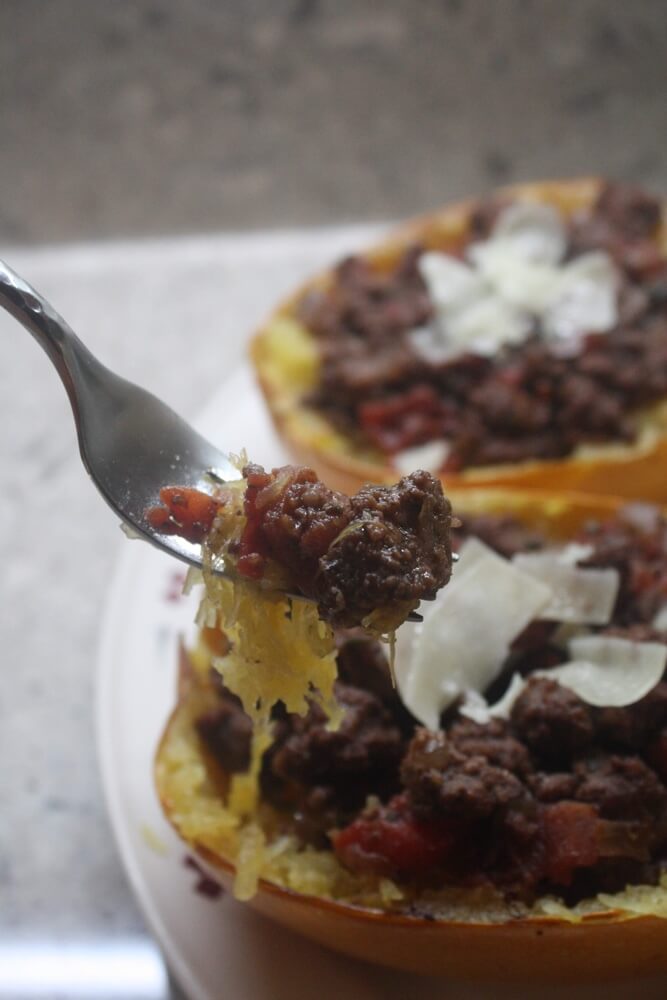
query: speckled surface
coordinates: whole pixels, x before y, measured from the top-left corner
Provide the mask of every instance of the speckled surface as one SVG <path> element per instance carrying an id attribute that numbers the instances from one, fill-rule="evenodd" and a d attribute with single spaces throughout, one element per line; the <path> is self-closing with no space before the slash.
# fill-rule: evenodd
<path id="1" fill-rule="evenodd" d="M 107 821 L 97 767 L 93 713 L 93 686 L 98 635 L 111 575 L 123 539 L 115 518 L 89 483 L 78 457 L 69 402 L 53 368 L 27 333 L 6 314 L 0 312 L 0 483 L 3 499 L 0 535 L 1 588 L 0 639 L 4 671 L 0 709 L 0 963 L 7 950 L 49 943 L 70 948 L 99 947 L 124 949 L 128 945 L 150 950 L 150 941 L 124 876 Z M 243 355 L 247 337 L 274 302 L 307 274 L 367 238 L 368 230 L 334 230 L 68 247 L 29 251 L 0 247 L 0 254 L 49 298 L 93 350 L 110 367 L 153 390 L 185 416 L 193 417 Z M 88 996 L 80 992 L 50 992 L 45 970 L 44 992 L 28 994 L 42 998 Z M 25 994 L 9 988 L 0 967 L 0 997 L 20 1000 Z M 103 986 L 94 996 L 115 1000 L 117 995 Z M 138 984 L 132 1000 L 164 995 L 139 992 Z"/>
<path id="2" fill-rule="evenodd" d="M 249 0 L 225 4 L 212 0 L 144 0 L 99 4 L 83 0 L 4 0 L 0 6 L 0 178 L 0 239 L 26 242 L 119 235 L 273 226 L 398 217 L 511 180 L 603 171 L 666 191 L 667 4 L 662 0 Z"/>

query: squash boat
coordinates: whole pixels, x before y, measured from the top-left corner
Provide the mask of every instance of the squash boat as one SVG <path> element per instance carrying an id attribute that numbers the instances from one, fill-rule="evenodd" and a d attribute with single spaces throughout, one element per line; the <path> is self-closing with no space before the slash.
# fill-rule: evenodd
<path id="1" fill-rule="evenodd" d="M 422 603 L 423 625 L 402 624 L 396 636 L 396 689 L 392 686 L 382 645 L 352 629 L 336 634 L 335 708 L 313 701 L 299 712 L 276 704 L 258 747 L 256 705 L 234 695 L 243 638 L 237 630 L 248 610 L 242 596 L 217 614 L 207 602 L 198 646 L 182 656 L 178 702 L 156 754 L 156 787 L 165 812 L 175 829 L 215 877 L 261 912 L 303 935 L 347 954 L 404 969 L 473 981 L 589 981 L 667 973 L 667 618 L 667 522 L 658 509 L 602 497 L 488 490 L 455 495 L 452 506 L 462 521 L 456 541 L 459 557 L 451 580 L 433 603 Z M 303 640 L 293 608 L 282 626 L 274 614 L 263 647 L 279 684 L 286 627 Z M 303 646 L 293 647 L 305 670 Z M 316 653 L 330 658 L 331 646 Z"/>
<path id="2" fill-rule="evenodd" d="M 274 312 L 253 340 L 251 354 L 260 385 L 278 431 L 298 461 L 313 466 L 329 485 L 351 492 L 364 482 L 387 482 L 416 467 L 440 474 L 448 490 L 491 485 L 604 494 L 667 501 L 667 480 L 661 471 L 667 455 L 667 236 L 660 203 L 639 190 L 591 179 L 518 185 L 498 191 L 492 198 L 451 205 L 404 226 L 377 246 L 312 279 Z"/>

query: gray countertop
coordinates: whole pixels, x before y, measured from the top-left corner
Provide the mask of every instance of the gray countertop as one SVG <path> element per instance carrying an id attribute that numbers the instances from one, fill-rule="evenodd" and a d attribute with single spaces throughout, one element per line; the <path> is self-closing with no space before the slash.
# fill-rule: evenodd
<path id="1" fill-rule="evenodd" d="M 66 395 L 47 359 L 18 324 L 0 314 L 0 459 L 3 511 L 0 521 L 0 552 L 3 566 L 0 638 L 5 674 L 0 705 L 0 996 L 17 1000 L 26 997 L 162 998 L 170 995 L 161 964 L 128 887 L 109 829 L 97 767 L 92 706 L 97 640 L 109 582 L 122 541 L 116 520 L 89 483 L 79 459 Z M 34 250 L 3 247 L 0 254 L 50 299 L 94 352 L 113 369 L 149 387 L 187 417 L 192 417 L 244 355 L 248 335 L 277 299 L 308 274 L 368 237 L 369 229 L 330 229 L 240 236 L 232 235 Z M 136 969 L 137 981 L 122 988 L 110 971 L 124 956 L 126 969 Z"/>
<path id="2" fill-rule="evenodd" d="M 605 172 L 665 191 L 667 110 L 666 5 L 663 0 L 262 0 L 220 3 L 204 0 L 135 0 L 123 3 L 92 3 L 88 0 L 4 0 L 0 5 L 0 63 L 3 85 L 0 100 L 0 176 L 7 196 L 0 198 L 0 239 L 26 242 L 302 224 L 311 225 L 410 214 L 514 180 Z"/>

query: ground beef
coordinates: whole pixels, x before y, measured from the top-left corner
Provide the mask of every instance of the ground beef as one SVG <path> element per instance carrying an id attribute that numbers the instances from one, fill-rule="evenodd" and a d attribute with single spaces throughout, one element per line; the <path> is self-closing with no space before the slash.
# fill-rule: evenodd
<path id="1" fill-rule="evenodd" d="M 341 265 L 330 288 L 309 294 L 300 307 L 301 317 L 315 336 L 321 353 L 320 386 L 307 402 L 325 413 L 343 431 L 389 455 L 431 440 L 446 439 L 451 447 L 443 471 L 453 473 L 469 467 L 565 457 L 584 442 L 634 441 L 637 430 L 634 415 L 637 409 L 667 396 L 667 264 L 656 238 L 661 206 L 655 198 L 626 185 L 606 184 L 591 209 L 576 216 L 570 227 L 569 257 L 599 248 L 612 254 L 624 276 L 619 289 L 619 323 L 615 330 L 587 337 L 576 357 L 558 358 L 537 334 L 525 344 L 502 351 L 493 359 L 466 354 L 445 363 L 427 361 L 415 351 L 408 333 L 431 320 L 431 307 L 417 265 L 420 249 L 411 247 L 392 269 L 377 271 L 360 258 L 350 258 Z M 490 199 L 471 212 L 467 237 L 447 252 L 461 253 L 465 243 L 486 237 L 506 200 Z"/>
<path id="2" fill-rule="evenodd" d="M 311 469 L 286 467 L 269 474 L 254 465 L 243 469 L 249 485 L 246 500 L 247 525 L 241 544 L 239 567 L 243 572 L 251 560 L 252 575 L 256 575 L 257 560 L 271 558 L 288 571 L 303 594 L 317 601 L 322 618 L 342 628 L 357 625 L 379 608 L 399 622 L 423 599 L 432 599 L 449 578 L 451 570 L 451 506 L 442 493 L 441 483 L 427 472 L 415 472 L 390 487 L 365 487 L 352 499 L 325 486 Z"/>
<path id="3" fill-rule="evenodd" d="M 593 250 L 604 250 L 612 255 L 621 266 L 626 266 L 633 271 L 650 269 L 659 263 L 660 258 L 656 251 L 655 237 L 661 218 L 661 206 L 658 200 L 639 189 L 628 185 L 607 183 L 603 187 L 597 201 L 591 211 L 580 214 L 573 222 L 571 243 L 572 251 L 578 253 Z"/>
<path id="4" fill-rule="evenodd" d="M 656 820 L 662 817 L 667 806 L 667 791 L 652 769 L 636 756 L 624 756 L 611 754 L 588 757 L 578 762 L 573 769 L 579 783 L 575 795 L 576 800 L 594 804 L 604 818 L 632 821 L 645 818 Z"/>
<path id="5" fill-rule="evenodd" d="M 387 797 L 398 789 L 398 772 L 405 745 L 403 734 L 382 702 L 372 693 L 337 681 L 336 697 L 344 709 L 343 721 L 336 730 L 328 730 L 326 715 L 313 703 L 305 717 L 283 714 L 274 725 L 274 743 L 265 760 L 262 779 L 266 798 L 280 805 L 297 802 L 304 832 L 307 826 L 310 840 L 344 821 L 364 804 L 368 794 Z"/>
<path id="6" fill-rule="evenodd" d="M 404 603 L 413 607 L 422 599 L 432 599 L 449 578 L 451 571 L 451 506 L 444 497 L 439 482 L 427 472 L 419 471 L 405 477 L 392 487 L 365 486 L 351 500 L 353 519 L 348 530 L 320 561 L 318 588 L 319 601 L 337 622 L 348 625 L 349 609 L 363 607 L 369 612 L 378 607 Z"/>
<path id="7" fill-rule="evenodd" d="M 301 319 L 321 338 L 339 341 L 342 335 L 380 346 L 393 339 L 404 330 L 423 324 L 430 318 L 432 308 L 417 266 L 421 248 L 412 247 L 402 257 L 395 268 L 386 272 L 373 268 L 361 257 L 347 257 L 336 269 L 333 283 L 328 294 L 310 293 L 300 304 Z"/>
<path id="8" fill-rule="evenodd" d="M 448 730 L 447 736 L 450 743 L 464 755 L 484 757 L 490 764 L 511 772 L 523 778 L 532 772 L 534 767 L 529 750 L 526 745 L 516 738 L 509 724 L 502 719 L 493 719 L 487 724 L 481 725 L 472 720 L 459 718 Z"/>
<path id="9" fill-rule="evenodd" d="M 603 746 L 616 749 L 643 751 L 656 739 L 658 734 L 667 724 L 667 683 L 663 681 L 637 703 L 623 707 L 609 707 L 593 709 L 597 740 Z"/>
<path id="10" fill-rule="evenodd" d="M 218 705 L 199 717 L 196 722 L 197 731 L 207 749 L 226 772 L 233 773 L 246 771 L 250 763 L 252 728 L 251 719 L 244 711 L 238 698 L 225 688 L 217 671 L 213 671 L 212 684 L 218 693 Z"/>
<path id="11" fill-rule="evenodd" d="M 497 819 L 506 816 L 509 811 L 522 803 L 526 793 L 522 782 L 508 770 L 493 765 L 486 756 L 469 756 L 455 747 L 445 734 L 419 730 L 409 746 L 401 768 L 401 778 L 418 816 L 453 817 L 463 822 Z"/>
<path id="12" fill-rule="evenodd" d="M 581 561 L 580 565 L 616 569 L 620 578 L 620 588 L 613 614 L 613 625 L 617 627 L 642 626 L 650 623 L 667 599 L 667 564 L 665 560 L 667 549 L 667 527 L 663 519 L 643 525 L 632 517 L 637 509 L 631 504 L 628 515 L 622 515 L 609 524 L 594 523 L 587 526 L 580 534 L 578 540 L 592 545 L 594 550 L 590 558 Z"/>
<path id="13" fill-rule="evenodd" d="M 537 771 L 529 775 L 529 786 L 536 799 L 544 803 L 552 803 L 573 798 L 577 787 L 577 778 L 570 772 L 551 772 Z"/>
<path id="14" fill-rule="evenodd" d="M 530 678 L 514 705 L 511 714 L 512 724 L 518 735 L 541 762 L 552 764 L 566 763 L 589 747 L 593 743 L 594 727 L 590 708 L 568 689 L 547 678 Z"/>
<path id="15" fill-rule="evenodd" d="M 344 684 L 368 691 L 380 700 L 404 735 L 411 736 L 414 728 L 414 718 L 404 705 L 392 680 L 385 644 L 371 640 L 365 635 L 355 637 L 348 634 L 340 643 L 337 655 L 338 678 Z"/>

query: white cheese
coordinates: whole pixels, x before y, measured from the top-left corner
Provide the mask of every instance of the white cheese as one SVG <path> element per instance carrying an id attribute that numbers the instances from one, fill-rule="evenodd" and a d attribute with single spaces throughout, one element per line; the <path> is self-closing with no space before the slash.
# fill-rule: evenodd
<path id="1" fill-rule="evenodd" d="M 467 251 L 468 263 L 446 254 L 430 251 L 423 254 L 418 265 L 434 307 L 434 320 L 430 325 L 412 331 L 411 336 L 416 351 L 429 362 L 442 363 L 467 351 L 490 357 L 504 346 L 522 343 L 540 322 L 542 335 L 549 341 L 555 353 L 566 355 L 577 353 L 585 333 L 609 330 L 618 320 L 617 296 L 618 280 L 614 264 L 608 255 L 600 251 L 584 254 L 567 263 L 562 263 L 567 246 L 567 234 L 564 222 L 553 207 L 536 202 L 515 202 L 501 213 L 488 240 L 473 244 Z"/>
<path id="2" fill-rule="evenodd" d="M 615 269 L 610 257 L 602 252 L 592 252 L 577 257 L 560 270 L 552 299 L 542 318 L 543 330 L 546 338 L 557 341 L 579 341 L 583 334 L 606 331 L 616 324 L 618 315 L 617 299 L 618 281 Z"/>
<path id="3" fill-rule="evenodd" d="M 517 554 L 512 561 L 517 567 L 549 586 L 553 593 L 552 599 L 542 613 L 543 618 L 556 621 L 583 624 L 606 624 L 610 621 L 620 584 L 619 572 L 615 569 L 579 568 L 572 564 L 573 555 L 577 558 L 577 551 L 559 550 Z"/>
<path id="4" fill-rule="evenodd" d="M 441 439 L 429 442 L 397 452 L 392 459 L 394 467 L 402 475 L 407 475 L 416 470 L 421 469 L 433 473 L 438 473 L 447 458 L 451 447 L 448 441 Z"/>
<path id="5" fill-rule="evenodd" d="M 471 253 L 479 270 L 500 298 L 516 307 L 538 315 L 544 311 L 556 297 L 559 287 L 559 269 L 555 266 L 534 263 L 515 256 L 501 243 L 493 241 L 471 249 Z"/>
<path id="6" fill-rule="evenodd" d="M 562 547 L 557 550 L 557 556 L 559 561 L 568 565 L 574 566 L 579 562 L 590 558 L 594 552 L 594 546 L 584 543 L 572 542 Z"/>
<path id="7" fill-rule="evenodd" d="M 495 677 L 508 653 L 511 642 L 550 601 L 552 594 L 550 588 L 520 570 L 475 538 L 472 553 L 466 551 L 470 542 L 462 547 L 461 558 L 451 581 L 434 602 L 423 605 L 424 621 L 405 633 L 406 625 L 398 629 L 396 671 L 399 692 L 405 704 L 415 717 L 429 728 L 438 729 L 440 713 L 465 691 L 484 691 Z"/>
<path id="8" fill-rule="evenodd" d="M 641 699 L 658 684 L 663 674 L 667 660 L 667 647 L 660 643 L 638 642 L 611 636 L 592 635 L 573 639 L 569 643 L 570 661 L 560 666 L 542 671 L 536 671 L 533 676 L 547 677 L 570 689 L 588 704 L 601 707 L 619 707 L 632 704 Z"/>
<path id="9" fill-rule="evenodd" d="M 494 226 L 491 241 L 495 243 L 501 243 L 513 256 L 539 264 L 557 264 L 564 256 L 567 245 L 567 236 L 564 223 L 559 213 L 553 206 L 540 202 L 524 200 L 514 202 L 501 212 Z"/>
<path id="10" fill-rule="evenodd" d="M 436 309 L 454 312 L 464 308 L 485 293 L 485 282 L 482 276 L 465 263 L 449 255 L 436 252 L 425 252 L 419 257 L 418 268 L 429 291 L 430 297 Z"/>
<path id="11" fill-rule="evenodd" d="M 506 691 L 500 699 L 490 706 L 484 697 L 477 692 L 467 691 L 464 701 L 459 710 L 461 714 L 480 724 L 486 724 L 494 718 L 508 720 L 515 702 L 525 687 L 526 681 L 519 673 L 515 673 L 512 677 L 509 685 Z"/>
<path id="12" fill-rule="evenodd" d="M 485 356 L 493 356 L 505 345 L 523 343 L 534 325 L 529 315 L 511 303 L 496 294 L 487 294 L 451 316 L 443 318 L 445 330 L 448 341 L 457 354 L 469 351 Z"/>

